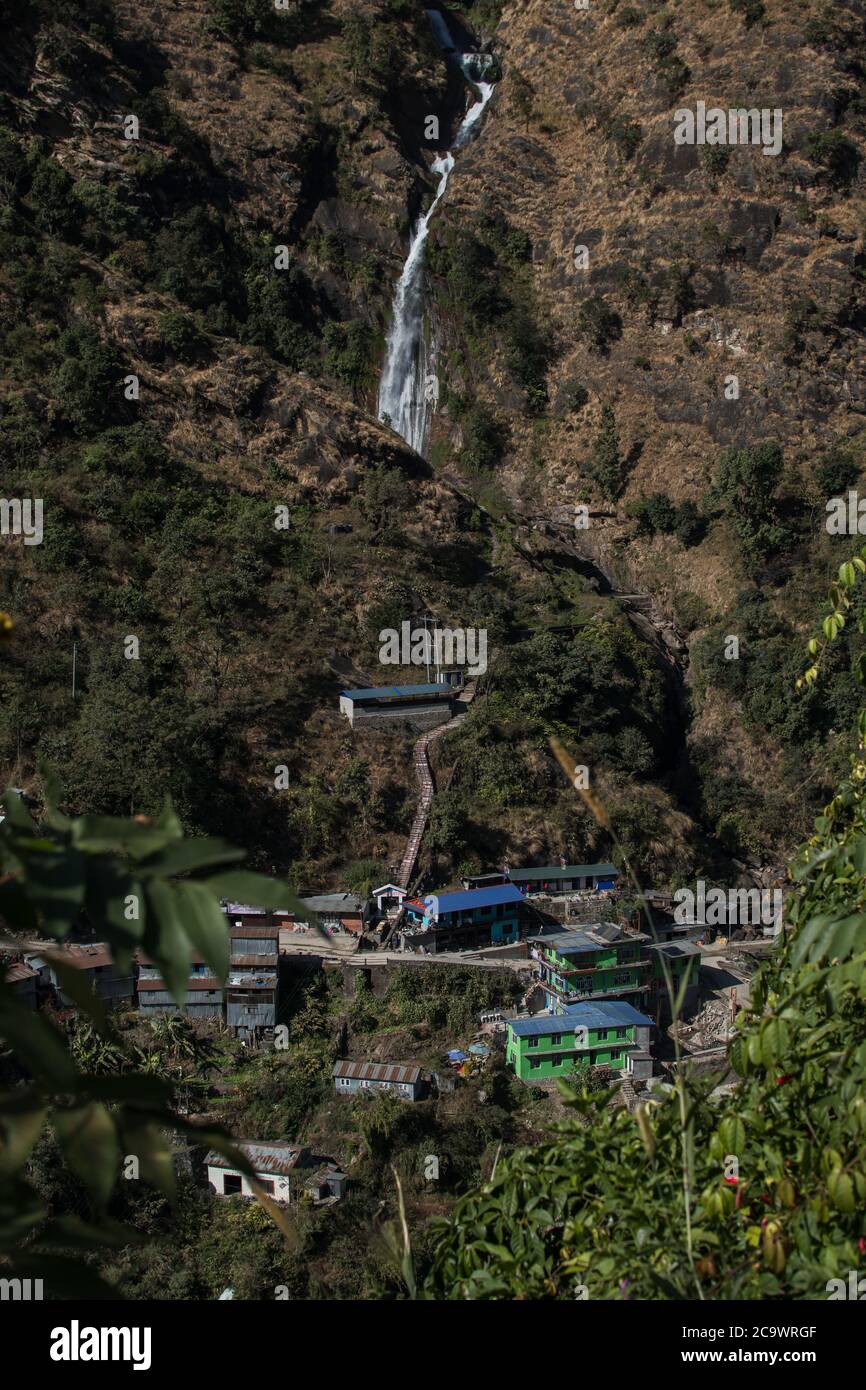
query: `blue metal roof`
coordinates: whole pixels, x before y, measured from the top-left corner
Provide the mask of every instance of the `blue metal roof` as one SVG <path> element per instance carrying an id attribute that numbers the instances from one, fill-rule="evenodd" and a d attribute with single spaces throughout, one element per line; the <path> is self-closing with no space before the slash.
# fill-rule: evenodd
<path id="1" fill-rule="evenodd" d="M 391 699 L 442 693 L 451 691 L 452 687 L 445 682 L 439 683 L 355 689 L 342 691 L 340 696 L 355 700 L 376 698 L 383 699 Z"/>
<path id="2" fill-rule="evenodd" d="M 567 1007 L 563 1013 L 515 1020 L 508 1025 L 517 1036 L 541 1036 L 570 1032 L 577 1027 L 585 1027 L 592 1030 L 632 1025 L 653 1026 L 653 1020 L 639 1013 L 630 1003 L 622 1001 L 593 1001 L 577 1003 Z"/>
<path id="3" fill-rule="evenodd" d="M 431 903 L 431 898 L 439 914 L 470 910 L 493 905 L 522 902 L 523 894 L 512 883 L 484 889 L 471 890 L 445 894 L 427 895 L 424 899 L 425 906 Z"/>

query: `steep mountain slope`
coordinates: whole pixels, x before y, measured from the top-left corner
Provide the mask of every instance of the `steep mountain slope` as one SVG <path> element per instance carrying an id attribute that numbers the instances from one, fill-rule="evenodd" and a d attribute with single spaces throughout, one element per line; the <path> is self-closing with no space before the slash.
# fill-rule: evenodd
<path id="1" fill-rule="evenodd" d="M 470 92 L 435 44 L 422 9 L 404 0 L 373 4 L 182 0 L 143 11 L 126 0 L 75 0 L 59 18 L 47 3 L 13 5 L 0 111 L 1 494 L 45 500 L 43 544 L 0 543 L 0 601 L 18 633 L 0 673 L 0 757 L 13 782 L 38 792 L 37 756 L 60 768 L 76 808 L 152 811 L 168 788 L 190 829 L 220 831 L 309 885 L 396 863 L 413 805 L 408 736 L 351 734 L 335 703 L 341 685 L 418 677 L 378 663 L 378 632 L 420 612 L 488 631 L 493 660 L 486 699 L 437 751 L 442 782 L 427 844 L 441 874 L 501 857 L 610 854 L 610 836 L 567 794 L 547 746 L 555 731 L 580 755 L 640 868 L 657 879 L 774 854 L 798 833 L 804 753 L 815 760 L 814 792 L 844 751 L 830 735 L 848 695 L 840 684 L 829 707 L 794 696 L 790 636 L 836 550 L 818 535 L 826 490 L 857 480 L 862 452 L 862 71 L 853 46 L 863 7 L 740 6 L 506 5 L 476 3 L 450 22 L 492 49 L 503 73 L 476 142 L 462 150 L 430 244 L 430 309 L 443 391 L 428 463 L 372 418 L 389 306 L 413 220 L 432 195 L 431 152 L 447 147 Z M 777 159 L 739 148 L 726 160 L 672 142 L 673 109 L 697 99 L 784 107 L 786 148 Z M 612 589 L 652 595 L 648 611 L 624 612 Z M 688 637 L 690 705 L 674 628 Z M 723 637 L 740 635 L 740 661 L 723 661 Z M 589 529 L 574 529 L 574 504 L 590 503 Z M 722 394 L 731 371 L 741 378 L 738 402 Z"/>
<path id="2" fill-rule="evenodd" d="M 796 5 L 716 0 L 695 4 L 591 3 L 586 10 L 534 0 L 505 6 L 496 37 L 504 72 L 483 137 L 460 162 L 431 249 L 442 349 L 439 360 L 444 402 L 432 457 L 446 471 L 495 480 L 524 518 L 529 542 L 585 502 L 593 514 L 574 541 L 624 591 L 646 593 L 689 638 L 691 810 L 736 854 L 766 856 L 805 826 L 802 784 L 820 796 L 847 755 L 835 736 L 851 698 L 840 680 L 828 702 L 796 693 L 797 634 L 850 543 L 824 533 L 825 500 L 860 480 L 866 456 L 866 401 L 863 155 L 866 148 L 864 5 Z M 723 107 L 781 111 L 784 144 L 775 158 L 757 147 L 676 144 L 675 111 Z M 725 659 L 726 640 L 739 637 L 739 659 Z"/>

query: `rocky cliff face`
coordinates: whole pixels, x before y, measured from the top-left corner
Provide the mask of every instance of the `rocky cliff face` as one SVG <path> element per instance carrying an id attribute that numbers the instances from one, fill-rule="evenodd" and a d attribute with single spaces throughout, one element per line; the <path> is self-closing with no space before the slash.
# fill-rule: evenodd
<path id="1" fill-rule="evenodd" d="M 495 37 L 504 72 L 482 137 L 461 160 L 436 232 L 447 272 L 472 248 L 491 245 L 485 221 L 498 214 L 526 239 L 534 323 L 545 338 L 546 400 L 535 403 L 515 370 L 513 345 L 492 314 L 488 334 L 450 291 L 448 274 L 436 280 L 442 325 L 445 404 L 435 454 L 448 468 L 471 470 L 478 457 L 467 398 L 479 399 L 500 440 L 492 468 L 533 534 L 586 502 L 592 519 L 574 538 L 621 590 L 648 594 L 692 647 L 690 746 L 704 768 L 690 773 L 705 818 L 745 854 L 750 838 L 737 807 L 758 806 L 771 838 L 786 840 L 781 808 L 806 774 L 804 737 L 821 775 L 832 755 L 825 741 L 830 727 L 792 705 L 798 641 L 830 567 L 845 557 L 823 532 L 824 500 L 860 477 L 866 457 L 864 214 L 862 158 L 865 150 L 864 6 L 717 3 L 628 5 L 590 0 L 587 8 L 533 0 L 505 6 Z M 782 114 L 783 146 L 775 157 L 756 147 L 676 144 L 676 111 L 763 107 Z M 724 499 L 715 491 L 724 450 L 750 451 L 761 445 L 779 446 L 772 479 Z M 767 655 L 783 629 L 793 642 L 781 673 Z M 740 637 L 740 666 L 722 667 L 726 635 Z M 490 285 L 502 290 L 501 257 Z M 803 808 L 795 795 L 788 803 L 795 821 Z"/>

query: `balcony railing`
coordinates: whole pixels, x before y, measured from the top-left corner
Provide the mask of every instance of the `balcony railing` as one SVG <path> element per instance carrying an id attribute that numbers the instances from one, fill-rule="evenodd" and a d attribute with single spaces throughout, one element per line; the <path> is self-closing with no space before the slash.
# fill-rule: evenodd
<path id="1" fill-rule="evenodd" d="M 569 1003 L 621 995 L 629 993 L 645 993 L 648 987 L 646 984 L 615 986 L 603 990 L 565 991 L 551 981 L 541 980 L 542 988 L 555 995 L 559 1000 Z"/>
<path id="2" fill-rule="evenodd" d="M 556 962 L 542 956 L 538 956 L 539 964 L 561 976 L 583 976 L 611 970 L 634 970 L 645 969 L 652 965 L 652 961 L 645 959 L 640 959 L 632 961 L 621 961 L 584 967 L 577 967 L 563 966 Z"/>

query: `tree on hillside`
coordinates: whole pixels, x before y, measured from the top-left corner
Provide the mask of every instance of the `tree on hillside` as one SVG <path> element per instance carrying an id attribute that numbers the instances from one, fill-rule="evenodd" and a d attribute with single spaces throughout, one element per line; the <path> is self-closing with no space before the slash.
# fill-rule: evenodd
<path id="1" fill-rule="evenodd" d="M 534 102 L 534 88 L 528 79 L 516 70 L 508 73 L 508 80 L 510 95 L 510 106 L 516 117 L 524 122 L 527 131 L 531 118 L 535 115 Z"/>
<path id="2" fill-rule="evenodd" d="M 599 429 L 594 441 L 587 467 L 587 473 L 598 485 L 604 496 L 612 501 L 616 499 L 624 486 L 628 473 L 627 463 L 621 455 L 613 407 L 608 403 L 603 406 Z"/>

